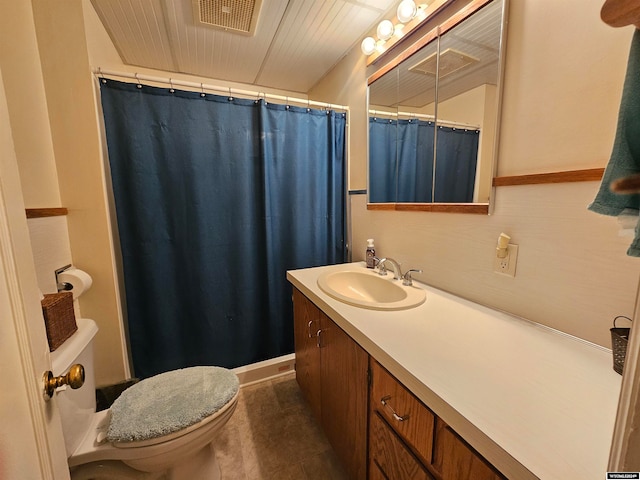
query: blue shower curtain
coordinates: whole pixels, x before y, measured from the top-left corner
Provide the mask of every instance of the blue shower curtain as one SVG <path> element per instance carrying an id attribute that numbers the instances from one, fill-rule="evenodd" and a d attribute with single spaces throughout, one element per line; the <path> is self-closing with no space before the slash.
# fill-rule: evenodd
<path id="1" fill-rule="evenodd" d="M 434 123 L 413 119 L 398 121 L 398 190 L 397 197 L 399 202 L 428 203 L 432 202 L 434 155 Z"/>
<path id="2" fill-rule="evenodd" d="M 434 198 L 434 202 L 453 203 L 469 203 L 473 201 L 479 143 L 479 130 L 472 130 L 439 126 L 437 134 Z"/>
<path id="3" fill-rule="evenodd" d="M 217 365 L 232 368 L 293 352 L 291 292 L 286 280 L 286 270 L 345 262 L 344 224 L 345 158 L 345 114 L 337 112 L 285 106 L 250 100 L 142 86 L 103 79 L 101 93 L 125 284 L 129 339 L 136 377 L 144 378 L 165 371 L 196 365 Z"/>
<path id="4" fill-rule="evenodd" d="M 437 134 L 436 160 L 434 165 L 434 137 L 435 127 L 433 122 L 412 119 L 396 121 L 369 117 L 369 201 L 374 203 L 395 202 L 406 202 L 429 203 L 433 202 L 456 203 L 467 203 L 473 200 L 479 140 L 479 131 L 439 126 Z"/>
<path id="5" fill-rule="evenodd" d="M 369 117 L 369 202 L 376 203 L 389 203 L 396 202 L 397 194 L 397 164 L 396 160 L 398 128 L 397 121 L 393 120 L 374 117 Z"/>

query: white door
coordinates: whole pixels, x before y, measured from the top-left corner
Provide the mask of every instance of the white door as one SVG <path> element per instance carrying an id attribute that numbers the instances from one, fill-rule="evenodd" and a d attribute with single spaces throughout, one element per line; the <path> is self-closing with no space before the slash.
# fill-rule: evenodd
<path id="1" fill-rule="evenodd" d="M 36 278 L 16 158 L 13 144 L 2 75 L 0 69 L 0 370 L 3 374 L 3 383 L 0 398 L 0 479 L 43 480 L 69 478 L 60 420 L 55 398 L 51 401 L 45 401 L 42 394 L 42 377 L 45 371 L 50 369 L 50 359 L 42 315 Z"/>

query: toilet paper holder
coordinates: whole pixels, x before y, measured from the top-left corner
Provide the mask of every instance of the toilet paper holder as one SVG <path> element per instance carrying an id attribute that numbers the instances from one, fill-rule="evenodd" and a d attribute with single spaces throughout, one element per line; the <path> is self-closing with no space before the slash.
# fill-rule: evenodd
<path id="1" fill-rule="evenodd" d="M 67 282 L 60 282 L 58 278 L 59 274 L 70 268 L 73 264 L 69 264 L 65 266 L 55 270 L 56 283 L 57 289 L 58 292 L 69 291 L 73 289 L 73 285 Z"/>

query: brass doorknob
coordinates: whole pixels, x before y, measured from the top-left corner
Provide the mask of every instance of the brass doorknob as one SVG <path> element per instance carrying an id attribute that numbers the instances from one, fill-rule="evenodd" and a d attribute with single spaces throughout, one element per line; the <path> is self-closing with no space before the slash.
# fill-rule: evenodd
<path id="1" fill-rule="evenodd" d="M 51 371 L 46 371 L 43 378 L 45 399 L 50 399 L 53 395 L 56 389 L 64 385 L 67 385 L 74 389 L 80 388 L 84 384 L 85 376 L 84 367 L 80 364 L 76 364 L 71 367 L 66 375 L 55 377 Z"/>

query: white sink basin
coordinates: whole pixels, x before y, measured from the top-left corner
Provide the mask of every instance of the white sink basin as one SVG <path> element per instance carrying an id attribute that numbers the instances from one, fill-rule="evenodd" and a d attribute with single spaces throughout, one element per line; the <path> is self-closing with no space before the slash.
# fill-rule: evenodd
<path id="1" fill-rule="evenodd" d="M 393 280 L 393 275 L 381 276 L 372 271 L 353 270 L 328 272 L 321 275 L 317 281 L 319 288 L 332 297 L 345 303 L 359 307 L 377 310 L 400 310 L 413 308 L 425 302 L 426 296 L 426 291 L 417 286 L 403 286 L 401 280 Z"/>

